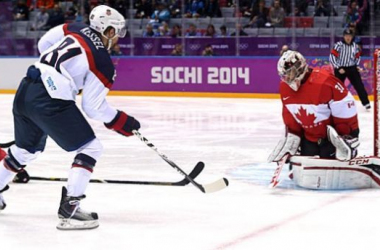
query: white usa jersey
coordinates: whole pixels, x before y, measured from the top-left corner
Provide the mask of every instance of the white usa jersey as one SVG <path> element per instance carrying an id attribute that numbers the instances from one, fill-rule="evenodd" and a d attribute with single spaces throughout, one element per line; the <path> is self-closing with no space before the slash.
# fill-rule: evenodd
<path id="1" fill-rule="evenodd" d="M 47 91 L 52 98 L 65 100 L 74 101 L 77 94 L 82 90 L 82 108 L 88 117 L 108 123 L 116 116 L 117 111 L 106 103 L 105 98 L 114 81 L 115 75 L 115 69 L 111 59 L 99 36 L 86 25 L 79 23 L 74 24 L 66 24 L 58 26 L 48 31 L 41 39 L 38 44 L 38 48 L 41 54 L 39 61 L 34 64 L 41 72 L 41 78 Z"/>

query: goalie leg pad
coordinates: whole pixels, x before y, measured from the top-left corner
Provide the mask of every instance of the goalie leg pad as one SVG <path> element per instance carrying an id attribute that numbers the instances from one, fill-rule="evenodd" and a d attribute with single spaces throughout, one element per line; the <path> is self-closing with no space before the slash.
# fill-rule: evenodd
<path id="1" fill-rule="evenodd" d="M 374 157 L 368 157 L 358 158 L 345 162 L 329 159 L 321 159 L 312 157 L 296 156 L 290 159 L 293 166 L 293 179 L 297 186 L 309 189 L 334 190 L 354 189 L 373 188 L 380 188 L 380 158 Z"/>
<path id="2" fill-rule="evenodd" d="M 285 137 L 280 140 L 275 148 L 268 158 L 268 162 L 277 162 L 281 160 L 286 154 L 295 155 L 299 147 L 301 141 L 300 137 L 296 135 L 291 133 L 287 133 Z"/>

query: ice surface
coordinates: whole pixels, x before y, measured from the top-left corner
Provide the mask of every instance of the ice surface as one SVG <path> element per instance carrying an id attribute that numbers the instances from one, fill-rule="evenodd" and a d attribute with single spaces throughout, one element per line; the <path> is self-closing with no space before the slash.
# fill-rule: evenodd
<path id="1" fill-rule="evenodd" d="M 380 232 L 380 219 L 377 215 L 380 208 L 380 190 L 346 191 L 310 191 L 297 188 L 286 178 L 287 170 L 285 166 L 282 176 L 283 181 L 275 191 L 267 188 L 276 165 L 265 163 L 268 155 L 276 144 L 283 131 L 280 100 L 243 99 L 144 97 L 108 97 L 109 102 L 114 106 L 138 118 L 142 125 L 140 132 L 186 172 L 190 172 L 198 161 L 205 161 L 206 167 L 196 180 L 203 185 L 224 177 L 229 178 L 230 186 L 220 192 L 204 194 L 190 184 L 185 187 L 173 187 L 106 184 L 90 184 L 86 194 L 88 198 L 82 202 L 82 208 L 98 212 L 101 226 L 96 230 L 68 232 L 58 231 L 55 227 L 58 222 L 57 213 L 62 182 L 32 181 L 28 184 L 12 184 L 10 190 L 4 193 L 8 206 L 0 215 L 0 250 L 27 249 L 92 249 L 182 249 L 186 250 L 243 249 L 252 250 L 293 249 L 375 249 Z M 152 150 L 136 138 L 126 138 L 104 128 L 102 123 L 90 121 L 104 146 L 104 154 L 98 162 L 93 175 L 97 179 L 171 181 L 180 181 L 183 177 L 165 162 Z M 26 168 L 32 176 L 66 177 L 74 155 L 61 150 L 53 141 L 49 140 L 46 151 L 34 162 Z M 0 143 L 13 140 L 12 95 L 0 95 Z M 365 112 L 358 102 L 361 131 L 360 154 L 372 155 L 372 114 Z"/>

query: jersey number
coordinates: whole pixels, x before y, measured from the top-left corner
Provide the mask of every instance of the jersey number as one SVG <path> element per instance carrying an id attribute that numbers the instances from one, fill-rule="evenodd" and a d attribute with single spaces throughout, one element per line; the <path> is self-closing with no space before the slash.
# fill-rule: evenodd
<path id="1" fill-rule="evenodd" d="M 336 88 L 339 92 L 340 90 L 340 93 L 343 93 L 344 92 L 344 88 L 338 81 L 335 86 L 335 90 Z"/>
<path id="2" fill-rule="evenodd" d="M 61 63 L 65 61 L 82 53 L 81 49 L 79 48 L 73 48 L 67 49 L 65 53 L 59 55 L 59 52 L 63 50 L 67 47 L 75 42 L 73 39 L 68 37 L 55 49 L 52 51 L 42 56 L 41 61 L 41 63 L 49 65 L 53 67 L 60 73 L 61 73 L 60 66 Z M 48 55 L 51 55 L 50 60 L 47 60 Z"/>

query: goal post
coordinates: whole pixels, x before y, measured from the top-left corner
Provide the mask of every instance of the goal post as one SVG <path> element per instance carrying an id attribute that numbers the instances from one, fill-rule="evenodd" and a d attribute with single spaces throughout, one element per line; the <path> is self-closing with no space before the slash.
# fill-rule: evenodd
<path id="1" fill-rule="evenodd" d="M 379 105 L 380 105 L 379 101 L 380 89 L 380 62 L 379 58 L 380 54 L 380 49 L 376 49 L 374 53 L 374 69 L 373 73 L 374 75 L 373 82 L 373 86 L 374 108 L 374 155 L 376 156 L 380 156 L 380 134 L 379 136 L 380 130 L 380 115 L 379 113 L 380 109 Z"/>

